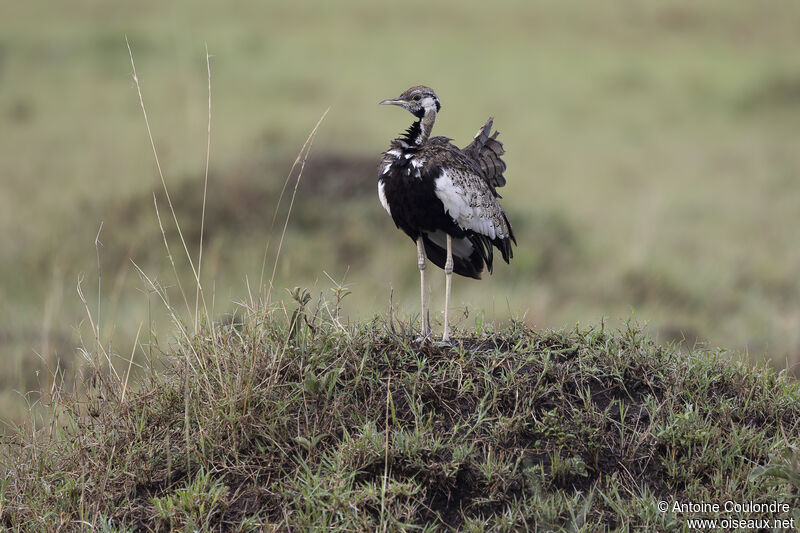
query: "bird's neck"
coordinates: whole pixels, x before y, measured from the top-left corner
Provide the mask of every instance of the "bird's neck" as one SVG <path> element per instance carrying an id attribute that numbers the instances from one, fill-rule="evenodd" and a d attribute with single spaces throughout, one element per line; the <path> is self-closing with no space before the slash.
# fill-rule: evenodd
<path id="1" fill-rule="evenodd" d="M 412 145 L 420 146 L 428 140 L 436 119 L 437 111 L 433 108 L 429 108 L 425 112 L 407 131 L 405 137 L 407 142 Z"/>

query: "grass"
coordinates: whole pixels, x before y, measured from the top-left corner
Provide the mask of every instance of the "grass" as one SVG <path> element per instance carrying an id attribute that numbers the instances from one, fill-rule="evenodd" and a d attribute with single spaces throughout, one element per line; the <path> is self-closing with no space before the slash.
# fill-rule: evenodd
<path id="1" fill-rule="evenodd" d="M 206 42 L 212 57 L 215 116 L 204 241 L 203 282 L 215 281 L 219 312 L 230 312 L 260 273 L 264 238 L 288 163 L 323 110 L 331 106 L 301 189 L 276 284 L 324 288 L 326 276 L 354 283 L 346 312 L 364 321 L 384 308 L 390 284 L 402 309 L 414 310 L 416 294 L 413 250 L 375 200 L 375 160 L 390 138 L 408 125 L 408 117 L 374 105 L 416 82 L 432 85 L 445 103 L 436 130 L 465 144 L 487 116 L 493 115 L 507 148 L 508 183 L 503 200 L 521 242 L 512 264 L 485 281 L 456 283 L 453 303 L 461 309 L 479 302 L 488 319 L 501 320 L 509 308 L 524 312 L 529 326 L 554 329 L 566 324 L 622 323 L 635 314 L 662 341 L 688 339 L 685 350 L 697 342 L 772 360 L 777 368 L 796 369 L 800 327 L 797 245 L 793 228 L 798 227 L 797 144 L 799 63 L 795 3 L 782 1 L 777 9 L 731 2 L 655 2 L 633 7 L 626 4 L 507 2 L 502 5 L 408 2 L 394 12 L 353 0 L 297 6 L 279 2 L 241 3 L 235 8 L 213 4 L 144 2 L 133 8 L 85 0 L 76 7 L 50 2 L 45 10 L 16 2 L 0 23 L 0 129 L 10 132 L 0 147 L 0 226 L 15 229 L 0 234 L 0 353 L 7 369 L 0 378 L 0 419 L 22 421 L 41 384 L 36 377 L 57 364 L 72 371 L 80 364 L 74 346 L 92 335 L 74 290 L 78 276 L 96 279 L 95 236 L 102 221 L 100 259 L 104 276 L 102 337 L 128 347 L 150 306 L 156 335 L 170 332 L 169 318 L 144 294 L 130 258 L 156 277 L 172 276 L 152 207 L 154 190 L 167 208 L 142 123 L 124 40 L 128 34 L 135 51 L 163 170 L 193 258 L 197 256 L 207 147 Z M 189 265 L 178 260 L 177 269 L 185 281 L 194 279 Z M 441 280 L 432 275 L 433 291 L 441 291 Z M 175 224 L 166 217 L 165 229 L 171 237 Z"/>
<path id="2" fill-rule="evenodd" d="M 291 315 L 258 307 L 179 342 L 164 353 L 165 370 L 148 369 L 142 382 L 122 400 L 120 383 L 100 364 L 87 374 L 85 396 L 51 396 L 52 423 L 31 433 L 22 430 L 5 438 L 0 459 L 0 524 L 12 531 L 36 529 L 169 530 L 450 530 L 481 531 L 634 529 L 685 530 L 685 519 L 706 516 L 658 511 L 657 502 L 779 501 L 798 507 L 797 463 L 789 458 L 800 442 L 800 387 L 794 379 L 765 367 L 733 362 L 717 351 L 683 354 L 655 344 L 634 326 L 614 332 L 599 328 L 536 332 L 517 322 L 502 330 L 484 324 L 458 333 L 452 347 L 411 344 L 411 325 L 401 321 L 394 335 L 380 317 L 365 323 L 343 324 L 332 304 L 309 305 L 303 297 Z"/>

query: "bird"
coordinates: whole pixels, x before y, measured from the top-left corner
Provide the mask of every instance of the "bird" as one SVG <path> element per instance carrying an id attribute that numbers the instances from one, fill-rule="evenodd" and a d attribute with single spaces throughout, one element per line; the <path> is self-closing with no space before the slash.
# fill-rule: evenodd
<path id="1" fill-rule="evenodd" d="M 496 131 L 492 134 L 493 118 L 489 117 L 468 145 L 461 149 L 451 143 L 451 138 L 430 135 L 442 104 L 434 91 L 428 86 L 418 85 L 405 90 L 399 97 L 383 100 L 378 104 L 398 106 L 410 112 L 416 119 L 406 131 L 392 141 L 381 157 L 378 168 L 378 195 L 381 203 L 396 225 L 416 243 L 421 291 L 422 341 L 431 340 L 426 317 L 425 271 L 427 259 L 445 271 L 445 300 L 442 342 L 446 345 L 450 340 L 449 315 L 452 273 L 479 280 L 485 267 L 491 275 L 493 268 L 493 251 L 496 247 L 507 264 L 513 256 L 512 243 L 516 246 L 516 239 L 508 218 L 498 200 L 497 188 L 504 186 L 506 165 L 501 157 L 505 151 Z"/>

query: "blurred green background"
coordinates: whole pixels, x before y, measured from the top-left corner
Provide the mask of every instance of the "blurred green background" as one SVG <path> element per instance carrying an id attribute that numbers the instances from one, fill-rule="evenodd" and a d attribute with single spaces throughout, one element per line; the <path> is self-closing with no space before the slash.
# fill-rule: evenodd
<path id="1" fill-rule="evenodd" d="M 798 373 L 800 334 L 800 4 L 794 1 L 502 2 L 160 2 L 113 3 L 97 1 L 5 2 L 0 27 L 0 260 L 0 420 L 23 421 L 40 388 L 49 388 L 57 366 L 69 382 L 84 363 L 77 346 L 93 344 L 86 312 L 75 291 L 80 276 L 92 313 L 96 313 L 98 272 L 94 240 L 102 221 L 100 323 L 102 340 L 127 358 L 138 328 L 143 327 L 135 361 L 143 363 L 149 342 L 169 343 L 175 334 L 157 298 L 147 291 L 130 260 L 165 285 L 183 310 L 159 230 L 152 197 L 155 191 L 183 283 L 191 289 L 192 279 L 164 201 L 132 77 L 125 36 L 130 40 L 165 177 L 193 255 L 197 253 L 206 151 L 207 91 L 205 44 L 212 56 L 212 142 L 202 280 L 220 318 L 258 288 L 265 245 L 278 194 L 297 151 L 326 108 L 332 108 L 319 131 L 300 185 L 279 266 L 276 293 L 300 284 L 330 297 L 331 279 L 350 287 L 343 311 L 355 321 L 386 310 L 391 285 L 399 314 L 417 313 L 418 283 L 414 244 L 393 225 L 376 198 L 376 162 L 390 140 L 411 123 L 410 114 L 375 105 L 419 82 L 433 87 L 444 104 L 434 131 L 464 145 L 491 114 L 506 146 L 507 180 L 503 202 L 519 240 L 514 260 L 480 282 L 458 278 L 453 282 L 456 325 L 521 317 L 536 328 L 640 320 L 659 341 L 720 346 Z M 429 275 L 433 311 L 441 310 L 443 274 Z"/>

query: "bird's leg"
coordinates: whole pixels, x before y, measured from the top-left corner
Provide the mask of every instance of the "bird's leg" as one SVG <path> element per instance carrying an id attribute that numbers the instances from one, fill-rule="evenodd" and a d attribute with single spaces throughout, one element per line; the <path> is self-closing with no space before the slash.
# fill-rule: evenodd
<path id="1" fill-rule="evenodd" d="M 452 237 L 448 234 L 446 238 L 447 242 L 447 256 L 444 269 L 446 278 L 445 295 L 444 323 L 443 342 L 449 342 L 449 310 L 451 286 L 453 269 L 452 244 Z"/>
<path id="2" fill-rule="evenodd" d="M 427 308 L 426 307 L 425 279 L 426 259 L 422 235 L 420 235 L 417 239 L 418 265 L 420 273 L 421 295 L 421 312 L 422 338 L 423 342 L 429 338 L 429 332 L 426 317 Z"/>

